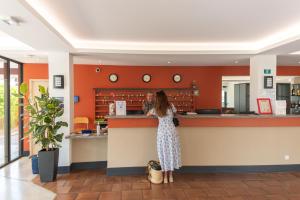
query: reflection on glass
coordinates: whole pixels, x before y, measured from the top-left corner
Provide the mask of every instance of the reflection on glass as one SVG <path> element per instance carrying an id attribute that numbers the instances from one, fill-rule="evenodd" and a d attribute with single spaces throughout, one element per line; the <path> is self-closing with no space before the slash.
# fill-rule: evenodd
<path id="1" fill-rule="evenodd" d="M 15 159 L 15 158 L 19 157 L 19 146 L 20 142 L 19 129 L 19 113 L 18 98 L 12 94 L 18 94 L 19 76 L 19 64 L 12 62 L 10 62 L 10 126 L 11 124 L 10 131 L 10 137 L 11 141 L 10 152 L 10 156 L 11 160 Z"/>
<path id="2" fill-rule="evenodd" d="M 4 125 L 4 69 L 5 61 L 2 59 L 0 59 L 0 166 L 4 164 L 5 162 L 5 150 Z"/>

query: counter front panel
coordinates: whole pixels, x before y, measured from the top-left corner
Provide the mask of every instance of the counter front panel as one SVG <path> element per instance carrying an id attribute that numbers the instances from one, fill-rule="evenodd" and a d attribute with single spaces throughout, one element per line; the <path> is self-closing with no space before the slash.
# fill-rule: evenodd
<path id="1" fill-rule="evenodd" d="M 255 171 L 271 171 L 300 170 L 300 150 L 299 146 L 300 136 L 300 117 L 296 116 L 260 116 L 236 115 L 200 116 L 179 116 L 180 125 L 177 129 L 180 137 L 181 144 L 183 172 L 187 169 L 193 169 L 186 172 L 224 172 L 226 171 L 237 172 L 241 169 L 248 172 Z M 124 116 L 122 117 L 109 117 L 107 164 L 108 168 L 107 171 L 109 175 L 144 173 L 147 162 L 153 159 L 157 160 L 156 143 L 157 119 L 144 116 Z M 288 160 L 284 159 L 289 156 Z"/>
<path id="2" fill-rule="evenodd" d="M 181 115 L 178 118 L 180 122 L 180 127 L 295 127 L 300 126 L 300 116 L 294 115 L 281 116 L 265 115 L 191 115 L 187 116 Z M 158 123 L 157 119 L 153 117 L 148 117 L 144 115 L 135 115 L 131 116 L 108 116 L 108 123 L 110 128 L 122 128 L 129 127 L 127 128 L 142 127 L 157 127 Z"/>

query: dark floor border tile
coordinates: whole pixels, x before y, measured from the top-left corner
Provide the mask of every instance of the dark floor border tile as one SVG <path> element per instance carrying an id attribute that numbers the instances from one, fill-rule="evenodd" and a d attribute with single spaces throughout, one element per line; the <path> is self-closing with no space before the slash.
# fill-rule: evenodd
<path id="1" fill-rule="evenodd" d="M 107 161 L 96 161 L 94 162 L 86 162 L 72 163 L 71 166 L 71 170 L 84 169 L 105 169 L 107 166 Z"/>
<path id="2" fill-rule="evenodd" d="M 59 166 L 58 169 L 57 173 L 60 174 L 70 173 L 71 169 L 70 166 Z"/>
<path id="3" fill-rule="evenodd" d="M 134 175 L 145 174 L 146 172 L 146 167 L 123 167 L 121 168 L 107 168 L 107 174 L 108 176 L 123 175 Z"/>
<path id="4" fill-rule="evenodd" d="M 58 169 L 58 173 L 60 174 L 69 173 L 73 170 L 81 170 L 98 169 L 106 169 L 107 165 L 107 161 L 97 161 L 95 162 L 84 162 L 72 163 L 71 166 L 59 166 Z"/>
<path id="5" fill-rule="evenodd" d="M 292 165 L 264 165 L 242 166 L 184 166 L 179 169 L 180 170 L 175 170 L 176 172 L 181 173 L 245 173 L 266 172 L 281 172 L 300 171 L 300 164 L 296 164 Z M 123 167 L 121 168 L 107 168 L 107 175 L 111 176 L 116 175 L 132 175 L 145 174 L 146 170 L 146 167 Z"/>

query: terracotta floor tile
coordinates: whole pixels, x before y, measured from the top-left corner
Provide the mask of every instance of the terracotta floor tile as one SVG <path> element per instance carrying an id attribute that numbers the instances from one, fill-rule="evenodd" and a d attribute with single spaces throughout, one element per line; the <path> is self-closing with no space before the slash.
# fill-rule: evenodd
<path id="1" fill-rule="evenodd" d="M 289 196 L 288 194 L 288 199 L 291 200 L 299 200 L 300 198 L 300 194 L 290 194 Z"/>
<path id="2" fill-rule="evenodd" d="M 249 180 L 251 181 L 248 180 L 243 182 L 248 186 L 253 187 L 262 187 L 267 186 L 260 180 Z"/>
<path id="3" fill-rule="evenodd" d="M 57 195 L 55 199 L 56 200 L 75 200 L 75 199 L 77 195 L 77 193 L 70 193 L 68 194 L 57 194 Z"/>
<path id="4" fill-rule="evenodd" d="M 267 191 L 266 191 L 259 187 L 250 187 L 247 189 L 249 194 L 250 195 L 254 196 L 259 195 L 267 195 Z"/>
<path id="5" fill-rule="evenodd" d="M 132 183 L 120 183 L 116 184 L 113 184 L 112 187 L 112 191 L 118 191 L 131 190 L 132 188 Z"/>
<path id="6" fill-rule="evenodd" d="M 122 191 L 122 200 L 141 200 L 142 198 L 142 191 L 140 190 L 134 190 L 132 191 Z"/>
<path id="7" fill-rule="evenodd" d="M 166 184 L 150 184 L 146 176 L 106 176 L 103 170 L 78 170 L 69 174 L 59 175 L 56 182 L 45 183 L 41 183 L 38 176 L 31 181 L 40 186 L 57 193 L 57 200 L 103 199 L 132 200 L 140 199 L 163 200 L 174 200 L 178 199 L 183 200 L 265 200 L 300 200 L 300 172 L 288 173 L 260 173 L 232 174 L 220 173 L 198 174 L 175 174 L 175 182 Z"/>
<path id="8" fill-rule="evenodd" d="M 265 190 L 267 193 L 267 194 L 271 195 L 278 194 L 286 194 L 287 192 L 283 187 L 279 186 L 266 186 L 261 189 Z"/>
<path id="9" fill-rule="evenodd" d="M 203 189 L 207 194 L 209 196 L 214 197 L 218 197 L 227 196 L 227 195 L 226 191 L 222 188 L 205 188 Z"/>
<path id="10" fill-rule="evenodd" d="M 165 188 L 164 193 L 167 199 L 168 198 L 182 200 L 187 199 L 187 198 L 183 190 L 181 189 L 166 189 Z"/>
<path id="11" fill-rule="evenodd" d="M 245 196 L 250 195 L 248 188 L 238 187 L 233 187 L 229 188 L 225 188 L 225 190 L 229 196 Z"/>
<path id="12" fill-rule="evenodd" d="M 266 196 L 268 200 L 289 200 L 287 196 L 281 195 L 268 195 Z"/>
<path id="13" fill-rule="evenodd" d="M 96 192 L 105 192 L 112 191 L 112 184 L 97 184 L 91 187 L 91 191 Z"/>
<path id="14" fill-rule="evenodd" d="M 63 193 L 69 193 L 72 187 L 70 186 L 57 186 L 56 189 L 56 193 L 60 194 Z"/>
<path id="15" fill-rule="evenodd" d="M 79 193 L 76 198 L 76 200 L 98 200 L 98 198 L 100 194 L 99 192 L 91 192 L 87 193 Z"/>
<path id="16" fill-rule="evenodd" d="M 69 192 L 74 193 L 84 193 L 91 192 L 91 186 L 72 186 Z"/>
<path id="17" fill-rule="evenodd" d="M 168 183 L 168 186 L 173 189 L 189 189 L 192 187 L 188 184 L 183 182 L 175 182 L 171 183 Z"/>
<path id="18" fill-rule="evenodd" d="M 191 199 L 191 198 L 206 197 L 208 196 L 206 192 L 205 192 L 201 189 L 185 189 L 184 192 L 187 198 Z"/>
<path id="19" fill-rule="evenodd" d="M 100 195 L 99 200 L 121 200 L 121 192 L 102 192 Z"/>
<path id="20" fill-rule="evenodd" d="M 186 183 L 192 188 L 200 188 L 207 187 L 205 188 L 209 187 L 209 184 L 207 182 L 201 181 L 190 181 Z"/>
<path id="21" fill-rule="evenodd" d="M 117 183 L 121 183 L 121 177 L 119 176 L 110 176 L 112 177 L 108 176 L 104 178 L 104 183 L 111 183 L 112 184 Z"/>
<path id="22" fill-rule="evenodd" d="M 145 183 L 144 183 L 138 182 L 140 183 L 132 183 L 132 189 L 135 190 L 143 190 L 150 189 L 150 183 L 149 182 Z"/>
<path id="23" fill-rule="evenodd" d="M 144 190 L 142 191 L 143 195 L 143 199 L 161 199 L 166 198 L 166 197 L 163 190 Z"/>

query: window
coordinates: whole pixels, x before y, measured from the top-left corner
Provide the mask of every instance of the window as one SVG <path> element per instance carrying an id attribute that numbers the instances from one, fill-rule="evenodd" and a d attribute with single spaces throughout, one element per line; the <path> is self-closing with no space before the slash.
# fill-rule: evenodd
<path id="1" fill-rule="evenodd" d="M 12 161 L 19 158 L 22 154 L 22 140 L 23 134 L 22 125 L 22 121 L 20 117 L 22 110 L 19 106 L 20 100 L 15 96 L 13 94 L 18 92 L 19 85 L 22 80 L 22 63 L 0 56 L 0 167 L 3 166 Z"/>

